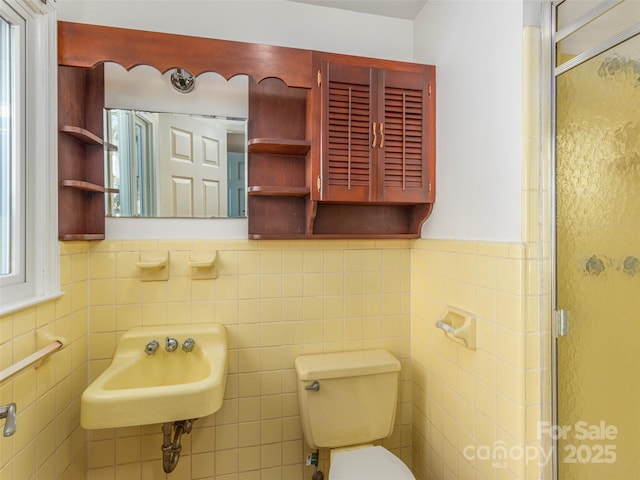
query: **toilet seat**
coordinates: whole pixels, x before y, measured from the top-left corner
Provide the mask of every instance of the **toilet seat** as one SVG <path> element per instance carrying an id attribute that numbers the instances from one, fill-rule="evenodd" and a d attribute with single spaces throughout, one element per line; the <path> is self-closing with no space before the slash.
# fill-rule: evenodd
<path id="1" fill-rule="evenodd" d="M 330 467 L 329 476 L 329 480 L 415 480 L 415 478 L 407 466 L 396 456 L 381 446 L 370 446 L 372 447 L 341 451 L 333 455 Z"/>

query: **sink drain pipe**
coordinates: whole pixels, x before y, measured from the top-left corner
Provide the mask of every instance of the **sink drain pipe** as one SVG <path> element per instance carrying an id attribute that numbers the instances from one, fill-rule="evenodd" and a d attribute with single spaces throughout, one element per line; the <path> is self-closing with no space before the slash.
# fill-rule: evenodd
<path id="1" fill-rule="evenodd" d="M 181 442 L 182 433 L 187 434 L 191 433 L 193 422 L 197 419 L 189 419 L 191 420 L 186 420 L 164 423 L 162 427 L 163 435 L 163 443 L 162 447 L 163 457 L 163 469 L 165 473 L 171 473 L 176 467 L 179 460 L 182 447 Z M 173 440 L 172 439 L 172 428 L 175 428 L 175 432 Z"/>

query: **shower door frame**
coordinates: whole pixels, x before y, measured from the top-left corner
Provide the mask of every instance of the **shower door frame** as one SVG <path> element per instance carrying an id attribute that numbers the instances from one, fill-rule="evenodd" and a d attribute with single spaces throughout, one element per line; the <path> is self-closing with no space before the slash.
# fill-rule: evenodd
<path id="1" fill-rule="evenodd" d="M 549 312 L 551 341 L 551 416 L 554 427 L 558 425 L 558 335 L 557 314 L 558 310 L 557 299 L 557 226 L 556 220 L 557 210 L 556 181 L 556 150 L 557 78 L 561 75 L 612 48 L 640 34 L 640 22 L 624 30 L 606 40 L 592 47 L 558 66 L 556 54 L 558 43 L 572 34 L 617 6 L 626 0 L 603 0 L 587 13 L 581 16 L 558 32 L 556 20 L 558 7 L 568 0 L 552 0 L 548 11 L 544 11 L 549 28 L 550 42 L 551 83 L 550 94 L 551 99 L 550 120 L 550 146 L 551 172 L 549 189 L 551 198 L 550 204 L 551 208 L 550 256 L 551 260 L 550 273 L 551 277 L 550 300 L 551 311 Z M 552 440 L 552 480 L 560 480 L 558 456 L 558 446 L 559 438 Z"/>

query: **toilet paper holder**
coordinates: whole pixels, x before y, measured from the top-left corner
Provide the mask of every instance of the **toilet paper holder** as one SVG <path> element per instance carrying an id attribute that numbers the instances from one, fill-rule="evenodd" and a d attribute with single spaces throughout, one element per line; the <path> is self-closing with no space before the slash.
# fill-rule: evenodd
<path id="1" fill-rule="evenodd" d="M 448 306 L 443 316 L 437 321 L 435 326 L 443 330 L 446 336 L 472 350 L 476 350 L 476 328 L 475 315 L 452 306 Z"/>

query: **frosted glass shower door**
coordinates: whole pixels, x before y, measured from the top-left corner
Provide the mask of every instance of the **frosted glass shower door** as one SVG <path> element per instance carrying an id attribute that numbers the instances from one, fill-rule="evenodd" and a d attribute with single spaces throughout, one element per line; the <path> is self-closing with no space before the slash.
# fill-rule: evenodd
<path id="1" fill-rule="evenodd" d="M 640 36 L 636 36 L 562 74 L 557 78 L 556 159 L 556 197 L 557 307 L 570 312 L 569 333 L 557 339 L 557 401 L 558 427 L 553 433 L 558 441 L 558 471 L 560 480 L 640 480 Z"/>

